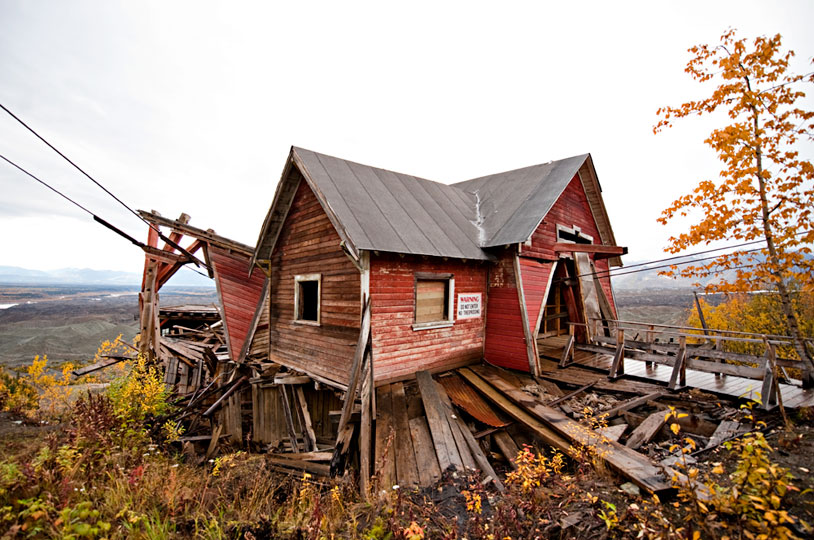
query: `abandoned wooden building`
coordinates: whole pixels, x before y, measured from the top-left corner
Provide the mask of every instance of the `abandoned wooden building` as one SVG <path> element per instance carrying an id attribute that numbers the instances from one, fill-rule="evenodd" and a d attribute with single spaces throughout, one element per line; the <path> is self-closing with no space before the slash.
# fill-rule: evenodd
<path id="1" fill-rule="evenodd" d="M 195 436 L 199 418 L 190 423 L 187 440 L 207 444 L 207 457 L 216 451 L 221 435 L 240 445 L 251 443 L 279 453 L 269 461 L 273 469 L 341 473 L 349 461 L 357 467 L 362 490 L 367 490 L 374 467 L 380 485 L 428 486 L 447 468 L 479 468 L 500 490 L 500 483 L 483 450 L 494 447 L 510 461 L 521 441 L 541 441 L 568 453 L 571 442 L 602 445 L 606 463 L 648 492 L 670 489 L 670 472 L 634 450 L 663 427 L 663 422 L 643 422 L 620 444 L 627 424 L 614 426 L 614 439 L 585 430 L 560 402 L 591 387 L 639 396 L 612 408 L 609 419 L 621 423 L 621 414 L 689 385 L 720 394 L 760 399 L 765 409 L 775 406 L 780 395 L 790 408 L 814 403 L 814 393 L 787 378 L 779 384 L 777 366 L 799 368 L 798 361 L 776 357 L 784 336 L 751 336 L 705 329 L 701 340 L 693 329 L 619 320 L 608 272 L 628 250 L 616 244 L 592 158 L 587 154 L 453 184 L 439 183 L 292 147 L 254 249 L 187 224 L 187 217 L 170 221 L 152 212 L 140 213 L 152 226 L 169 228 L 172 240 L 159 249 L 157 231 L 149 230 L 142 297 L 142 348 L 161 359 L 167 369 L 166 383 L 186 392 L 185 417 L 206 406 L 201 417 L 213 421 L 210 431 Z M 223 330 L 186 344 L 161 333 L 157 317 L 157 290 L 182 264 L 199 263 L 216 281 Z M 727 342 L 765 342 L 765 356 L 748 357 L 725 350 Z M 551 399 L 541 400 L 524 389 L 539 388 Z M 177 244 L 184 235 L 194 239 L 186 250 Z M 565 396 L 559 385 L 578 389 Z M 201 248 L 205 261 L 194 258 Z M 724 437 L 707 432 L 712 441 Z"/>
<path id="2" fill-rule="evenodd" d="M 417 371 L 442 371 L 484 359 L 489 363 L 538 374 L 537 338 L 568 333 L 568 322 L 585 323 L 590 316 L 612 319 L 616 315 L 607 265 L 619 265 L 624 249 L 616 245 L 591 157 L 585 155 L 449 185 L 355 163 L 293 147 L 260 235 L 253 261 L 268 273 L 270 316 L 269 351 L 271 360 L 343 386 L 347 384 L 366 297 L 370 302 L 370 330 L 375 383 L 412 378 Z"/>

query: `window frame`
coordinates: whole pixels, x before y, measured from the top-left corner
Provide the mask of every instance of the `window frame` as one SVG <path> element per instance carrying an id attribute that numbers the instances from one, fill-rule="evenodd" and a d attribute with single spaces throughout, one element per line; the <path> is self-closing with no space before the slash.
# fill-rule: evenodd
<path id="1" fill-rule="evenodd" d="M 414 272 L 414 279 L 413 323 L 412 330 L 426 330 L 450 327 L 454 325 L 455 317 L 455 308 L 454 274 L 448 273 Z M 418 285 L 419 281 L 447 281 L 447 318 L 436 321 L 417 322 Z"/>
<path id="2" fill-rule="evenodd" d="M 294 314 L 293 323 L 302 325 L 313 326 L 321 326 L 321 273 L 316 273 L 312 274 L 294 275 Z M 315 282 L 317 283 L 317 295 L 316 320 L 302 319 L 300 298 L 301 294 L 301 283 L 306 282 Z"/>
<path id="3" fill-rule="evenodd" d="M 571 243 L 594 244 L 594 238 L 590 235 L 583 233 L 578 226 L 574 225 L 570 228 L 557 223 L 556 228 L 556 242 L 561 243 Z M 579 242 L 566 238 L 562 237 L 561 233 L 565 233 L 581 240 L 585 240 L 585 242 Z"/>

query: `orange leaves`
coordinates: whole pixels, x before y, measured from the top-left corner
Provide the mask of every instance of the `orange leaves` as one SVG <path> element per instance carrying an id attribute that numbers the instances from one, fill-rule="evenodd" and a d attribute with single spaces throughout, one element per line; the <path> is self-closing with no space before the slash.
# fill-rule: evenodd
<path id="1" fill-rule="evenodd" d="M 781 35 L 758 37 L 751 41 L 737 37 L 735 29 L 728 29 L 722 36 L 718 45 L 695 45 L 688 50 L 692 55 L 684 70 L 698 82 L 717 80 L 718 84 L 708 97 L 658 109 L 654 133 L 673 126 L 674 119 L 709 114 L 723 108 L 731 122 L 712 131 L 704 142 L 715 151 L 723 166 L 717 180 L 701 180 L 691 193 L 677 198 L 657 219 L 664 225 L 675 218 L 698 219 L 687 231 L 672 238 L 666 252 L 677 253 L 693 246 L 717 241 L 768 238 L 772 244 L 758 261 L 739 253 L 722 256 L 708 263 L 666 272 L 670 276 L 701 277 L 725 270 L 737 270 L 737 277 L 732 285 L 745 286 L 754 281 L 776 281 L 808 274 L 808 282 L 814 274 L 814 262 L 801 256 L 801 250 L 808 250 L 806 236 L 797 234 L 814 228 L 814 168 L 809 157 L 800 155 L 797 146 L 801 140 L 814 140 L 814 112 L 797 107 L 797 101 L 805 95 L 798 85 L 814 82 L 814 75 L 796 75 L 787 71 L 794 51 L 783 51 Z"/>

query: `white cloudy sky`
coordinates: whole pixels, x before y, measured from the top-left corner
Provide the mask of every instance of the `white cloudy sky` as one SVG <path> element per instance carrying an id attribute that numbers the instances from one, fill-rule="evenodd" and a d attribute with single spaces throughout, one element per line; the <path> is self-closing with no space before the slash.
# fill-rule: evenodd
<path id="1" fill-rule="evenodd" d="M 715 41 L 731 25 L 747 36 L 782 33 L 785 45 L 798 52 L 796 67 L 809 72 L 814 48 L 814 3 L 808 1 L 762 2 L 496 2 L 324 2 L 149 2 L 0 0 L 0 102 L 23 118 L 130 205 L 175 217 L 183 211 L 192 215 L 191 223 L 253 245 L 291 144 L 348 159 L 449 183 L 586 152 L 592 152 L 618 242 L 629 247 L 632 260 L 659 258 L 671 229 L 655 224 L 660 211 L 701 178 L 715 176 L 719 164 L 702 142 L 713 123 L 691 120 L 660 136 L 651 134 L 657 107 L 701 96 L 705 90 L 682 72 L 692 44 Z M 142 258 L 140 251 L 0 161 L 0 264 L 45 269 L 71 266 L 138 271 Z M 5 115 L 0 112 L 0 152 L 82 202 L 93 211 L 141 239 L 147 228 Z"/>

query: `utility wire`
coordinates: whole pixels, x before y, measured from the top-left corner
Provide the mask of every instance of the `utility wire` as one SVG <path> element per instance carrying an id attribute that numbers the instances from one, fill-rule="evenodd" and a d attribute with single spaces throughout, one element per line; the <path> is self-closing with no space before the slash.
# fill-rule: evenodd
<path id="1" fill-rule="evenodd" d="M 118 234 L 140 248 L 144 248 L 145 244 L 134 238 L 128 234 L 109 223 L 109 222 L 98 216 L 84 206 L 65 194 L 55 188 L 35 175 L 1 154 L 0 158 L 12 166 L 53 192 L 88 214 L 98 223 Z M 193 268 L 189 269 L 203 276 L 208 278 L 208 276 Z"/>
<path id="2" fill-rule="evenodd" d="M 192 254 L 163 234 L 159 228 L 145 219 L 79 166 L 49 142 L 36 131 L 17 116 L 0 102 L 0 107 L 8 114 L 55 152 L 69 163 L 91 181 L 140 220 L 146 224 L 157 233 L 158 236 L 168 244 L 191 259 L 196 266 L 208 266 L 204 263 Z"/>

